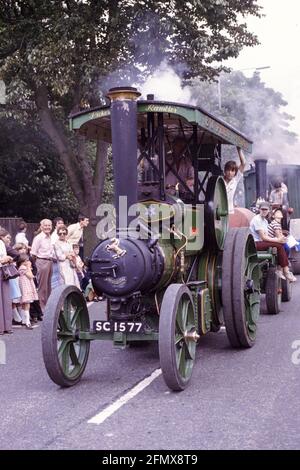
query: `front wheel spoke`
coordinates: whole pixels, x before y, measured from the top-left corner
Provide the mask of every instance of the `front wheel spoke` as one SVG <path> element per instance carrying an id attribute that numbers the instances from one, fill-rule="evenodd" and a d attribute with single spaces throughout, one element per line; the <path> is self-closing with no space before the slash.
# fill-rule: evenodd
<path id="1" fill-rule="evenodd" d="M 71 326 L 74 327 L 75 327 L 78 319 L 83 309 L 82 307 L 76 307 L 76 309 L 71 319 Z"/>
<path id="2" fill-rule="evenodd" d="M 71 325 L 71 313 L 73 309 L 72 299 L 69 295 L 65 300 L 64 305 L 64 310 L 65 320 L 68 326 L 69 329 Z"/>
<path id="3" fill-rule="evenodd" d="M 247 277 L 248 274 L 249 276 L 249 269 L 250 261 L 248 257 L 246 260 L 245 270 L 244 268 L 245 277 Z"/>
<path id="4" fill-rule="evenodd" d="M 58 349 L 58 356 L 60 360 L 61 360 L 66 348 L 67 348 L 69 343 L 70 343 L 70 339 L 66 339 L 66 337 L 65 336 L 62 340 L 61 338 L 61 342 Z"/>
<path id="5" fill-rule="evenodd" d="M 71 341 L 63 341 L 61 345 L 60 346 L 58 355 L 60 359 L 60 362 L 64 370 L 64 371 L 68 373 L 69 369 L 70 349 Z"/>
<path id="6" fill-rule="evenodd" d="M 60 340 L 64 340 L 69 338 L 69 339 L 73 338 L 73 333 L 68 331 L 62 331 L 58 330 L 57 333 L 57 339 Z"/>
<path id="7" fill-rule="evenodd" d="M 176 330 L 178 330 L 183 337 L 184 334 L 184 325 L 182 323 L 182 319 L 180 315 L 177 315 L 176 318 Z"/>
<path id="8" fill-rule="evenodd" d="M 65 313 L 63 312 L 61 312 L 60 316 L 58 321 L 61 332 L 66 331 L 70 331 L 70 326 L 69 328 L 68 322 L 65 316 Z"/>
<path id="9" fill-rule="evenodd" d="M 180 342 L 182 342 L 184 337 L 183 333 L 179 332 L 181 333 L 176 333 L 175 336 L 175 344 L 176 346 L 180 344 Z"/>
<path id="10" fill-rule="evenodd" d="M 191 341 L 185 341 L 184 347 L 186 359 L 194 360 L 195 358 L 195 343 Z"/>
<path id="11" fill-rule="evenodd" d="M 186 374 L 186 352 L 185 354 L 186 349 L 184 343 L 183 346 L 182 346 L 179 360 L 178 369 L 180 373 L 180 375 L 184 377 Z"/>
<path id="12" fill-rule="evenodd" d="M 74 343 L 70 343 L 70 357 L 73 365 L 76 366 L 80 365 L 80 363 L 77 355 L 75 350 Z"/>
<path id="13" fill-rule="evenodd" d="M 187 319 L 188 313 L 188 303 L 184 302 L 182 302 L 181 317 L 182 315 L 182 323 L 184 331 L 186 330 Z"/>

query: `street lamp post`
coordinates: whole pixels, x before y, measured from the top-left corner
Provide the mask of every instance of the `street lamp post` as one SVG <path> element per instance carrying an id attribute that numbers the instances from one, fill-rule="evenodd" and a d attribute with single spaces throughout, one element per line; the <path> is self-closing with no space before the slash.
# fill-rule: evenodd
<path id="1" fill-rule="evenodd" d="M 218 107 L 220 111 L 222 107 L 222 103 L 221 84 L 221 77 L 219 74 L 217 83 L 218 85 Z M 260 67 L 256 67 L 233 70 L 236 71 L 240 71 L 253 70 L 254 72 L 262 70 L 271 68 L 271 66 L 264 66 Z"/>
<path id="2" fill-rule="evenodd" d="M 220 111 L 222 106 L 221 87 L 221 78 L 219 74 L 218 79 L 218 105 Z"/>

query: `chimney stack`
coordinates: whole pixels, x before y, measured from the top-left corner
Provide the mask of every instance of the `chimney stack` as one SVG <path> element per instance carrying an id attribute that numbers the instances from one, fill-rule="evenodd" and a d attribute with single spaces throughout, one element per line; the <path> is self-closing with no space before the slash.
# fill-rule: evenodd
<path id="1" fill-rule="evenodd" d="M 136 101 L 141 94 L 134 87 L 117 87 L 109 90 L 108 95 L 111 101 L 111 121 L 112 143 L 113 168 L 114 176 L 114 190 L 116 214 L 116 229 L 126 229 L 130 221 L 133 217 L 128 217 L 128 210 L 132 204 L 137 203 L 137 105 Z M 121 218 L 119 203 L 122 196 L 127 198 L 127 211 L 126 215 L 123 213 Z M 120 220 L 124 221 L 121 225 L 126 223 L 126 227 L 120 227 Z"/>

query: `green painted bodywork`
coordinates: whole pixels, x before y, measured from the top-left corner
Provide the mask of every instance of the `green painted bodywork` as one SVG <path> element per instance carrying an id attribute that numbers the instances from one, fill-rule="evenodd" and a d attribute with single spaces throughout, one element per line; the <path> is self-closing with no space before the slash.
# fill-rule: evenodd
<path id="1" fill-rule="evenodd" d="M 159 233 L 158 245 L 164 260 L 164 271 L 154 291 L 143 295 L 143 301 L 152 306 L 153 314 L 146 316 L 152 326 L 146 334 L 115 333 L 90 333 L 89 339 L 112 339 L 115 346 L 123 348 L 128 342 L 138 340 L 158 340 L 158 321 L 157 308 L 161 303 L 166 289 L 172 283 L 186 283 L 189 271 L 195 260 L 196 272 L 194 278 L 196 282 L 189 285 L 190 291 L 193 297 L 195 309 L 195 323 L 200 334 L 218 330 L 223 322 L 221 296 L 222 270 L 222 251 L 228 227 L 228 209 L 226 189 L 221 177 L 216 186 L 213 198 L 209 203 L 213 208 L 209 220 L 204 220 L 204 203 L 191 206 L 174 197 L 174 202 L 170 204 L 155 200 L 146 200 L 139 203 L 144 205 L 139 209 L 140 216 L 137 221 L 141 220 L 143 226 L 153 234 Z M 198 133 L 208 136 L 207 143 L 235 145 L 248 152 L 252 151 L 252 142 L 238 131 L 201 108 L 177 103 L 153 101 L 137 101 L 138 112 L 137 119 L 139 132 L 146 127 L 146 119 L 148 114 L 162 113 L 165 128 L 170 130 L 172 136 L 181 130 L 180 125 L 186 126 L 190 131 L 196 127 Z M 70 129 L 77 131 L 91 139 L 100 139 L 111 142 L 110 106 L 104 106 L 96 109 L 82 111 L 70 117 Z M 212 241 L 204 239 L 204 226 L 212 224 L 218 247 L 212 246 Z M 183 217 L 176 218 L 176 208 L 182 210 Z M 170 236 L 170 227 L 174 228 L 174 233 Z M 161 225 L 166 228 L 161 231 Z"/>
<path id="2" fill-rule="evenodd" d="M 221 268 L 222 264 L 222 254 L 221 252 L 217 254 L 208 252 L 204 252 L 199 255 L 198 270 L 198 281 L 206 281 L 210 303 L 209 306 L 201 310 L 201 314 L 200 325 L 202 325 L 202 334 L 204 334 L 208 331 L 213 330 L 217 330 L 223 322 L 223 319 L 221 315 L 221 288 L 222 272 Z"/>

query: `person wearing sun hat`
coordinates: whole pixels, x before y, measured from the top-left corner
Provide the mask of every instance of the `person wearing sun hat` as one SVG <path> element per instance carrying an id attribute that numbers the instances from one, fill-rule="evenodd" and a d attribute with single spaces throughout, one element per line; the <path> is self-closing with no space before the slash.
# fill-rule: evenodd
<path id="1" fill-rule="evenodd" d="M 253 217 L 250 223 L 250 231 L 253 235 L 257 250 L 262 251 L 266 250 L 271 247 L 276 247 L 277 251 L 278 263 L 282 270 L 281 276 L 288 280 L 290 282 L 294 282 L 297 280 L 293 274 L 289 271 L 288 262 L 288 258 L 284 248 L 284 244 L 286 241 L 286 237 L 282 236 L 271 238 L 268 234 L 268 226 L 269 226 L 267 217 L 268 217 L 270 209 L 270 205 L 265 201 L 261 201 L 259 208 L 259 214 Z"/>

